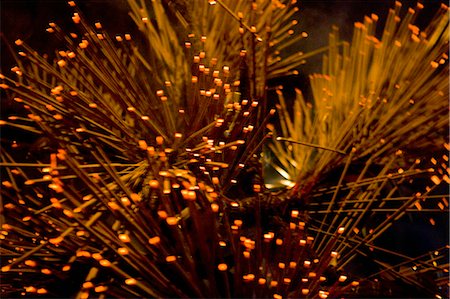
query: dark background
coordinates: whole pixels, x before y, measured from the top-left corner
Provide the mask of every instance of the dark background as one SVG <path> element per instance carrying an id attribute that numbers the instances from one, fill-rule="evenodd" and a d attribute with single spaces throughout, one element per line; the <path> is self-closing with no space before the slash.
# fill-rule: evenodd
<path id="1" fill-rule="evenodd" d="M 350 40 L 352 35 L 354 22 L 363 20 L 364 15 L 377 14 L 380 18 L 379 24 L 383 24 L 389 9 L 394 6 L 395 1 L 391 0 L 302 0 L 298 0 L 300 10 L 297 16 L 299 22 L 298 31 L 307 31 L 310 36 L 298 45 L 298 50 L 306 53 L 310 51 L 326 45 L 328 41 L 328 34 L 332 25 L 337 25 L 340 29 L 341 36 L 346 40 Z M 0 31 L 10 43 L 19 38 L 24 40 L 32 46 L 43 51 L 53 51 L 54 42 L 45 31 L 49 22 L 54 22 L 66 28 L 71 25 L 71 10 L 65 0 L 0 0 L 1 24 Z M 103 26 L 112 34 L 132 33 L 136 27 L 128 16 L 128 6 L 126 0 L 80 0 L 75 1 L 90 22 L 101 21 Z M 420 26 L 432 16 L 442 1 L 432 0 L 424 2 L 425 8 L 416 22 Z M 1 44 L 2 71 L 8 67 L 11 59 L 7 52 L 4 39 Z M 302 69 L 306 72 L 320 71 L 318 61 L 310 59 L 308 64 Z M 407 7 L 415 7 L 416 1 L 403 0 L 403 13 Z M 382 31 L 382 26 L 378 26 L 378 31 Z"/>

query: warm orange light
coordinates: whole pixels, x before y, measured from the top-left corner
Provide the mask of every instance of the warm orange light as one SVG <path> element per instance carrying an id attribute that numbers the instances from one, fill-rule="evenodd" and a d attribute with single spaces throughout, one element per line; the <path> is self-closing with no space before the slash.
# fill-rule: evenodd
<path id="1" fill-rule="evenodd" d="M 218 270 L 222 271 L 226 271 L 228 267 L 226 264 L 222 263 L 218 265 Z"/>
<path id="2" fill-rule="evenodd" d="M 31 260 L 27 260 L 23 263 L 26 265 L 32 267 L 36 267 L 37 265 L 37 263 L 35 261 Z"/>
<path id="3" fill-rule="evenodd" d="M 133 278 L 129 278 L 125 280 L 125 284 L 130 285 L 135 285 L 137 284 L 137 280 Z"/>
<path id="4" fill-rule="evenodd" d="M 84 282 L 82 286 L 83 288 L 88 289 L 94 287 L 94 284 L 90 281 L 86 281 L 88 282 Z"/>
<path id="5" fill-rule="evenodd" d="M 167 224 L 171 226 L 177 225 L 178 221 L 178 218 L 176 217 L 168 217 L 166 220 Z"/>
<path id="6" fill-rule="evenodd" d="M 106 286 L 98 286 L 93 290 L 98 293 L 107 291 L 108 287 Z"/>
<path id="7" fill-rule="evenodd" d="M 156 244 L 160 243 L 160 237 L 158 236 L 154 236 L 156 237 L 153 237 L 149 239 L 149 243 L 152 245 L 156 245 Z"/>
<path id="8" fill-rule="evenodd" d="M 129 250 L 128 249 L 124 247 L 120 247 L 119 249 L 118 247 L 118 253 L 122 255 L 126 255 L 129 254 Z"/>
<path id="9" fill-rule="evenodd" d="M 39 288 L 37 291 L 38 294 L 46 294 L 47 292 L 48 291 L 44 288 Z"/>
<path id="10" fill-rule="evenodd" d="M 131 241 L 129 235 L 125 233 L 121 233 L 123 234 L 119 234 L 119 236 L 118 236 L 120 240 L 126 243 Z"/>
<path id="11" fill-rule="evenodd" d="M 176 256 L 171 255 L 173 256 L 168 256 L 166 257 L 166 261 L 170 263 L 175 262 L 177 260 Z"/>
<path id="12" fill-rule="evenodd" d="M 100 265 L 105 267 L 109 267 L 111 266 L 111 262 L 105 259 L 103 259 L 99 261 Z"/>

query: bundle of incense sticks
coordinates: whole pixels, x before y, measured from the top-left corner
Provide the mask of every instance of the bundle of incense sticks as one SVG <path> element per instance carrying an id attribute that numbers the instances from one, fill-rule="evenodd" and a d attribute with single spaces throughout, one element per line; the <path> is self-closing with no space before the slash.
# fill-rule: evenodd
<path id="1" fill-rule="evenodd" d="M 46 30 L 63 44 L 51 58 L 40 54 L 21 40 L 15 40 L 18 59 L 10 74 L 1 74 L 1 88 L 12 100 L 24 106 L 24 115 L 9 115 L 0 122 L 3 129 L 10 127 L 22 129 L 34 139 L 43 134 L 47 145 L 24 157 L 13 139 L 1 147 L 1 212 L 2 295 L 31 297 L 206 298 L 295 298 L 360 297 L 372 291 L 374 279 L 383 281 L 392 276 L 427 293 L 444 297 L 446 291 L 432 289 L 413 276 L 423 272 L 436 274 L 435 286 L 441 286 L 442 276 L 448 275 L 448 247 L 434 248 L 429 254 L 413 257 L 383 247 L 376 241 L 403 216 L 414 212 L 427 216 L 431 226 L 442 224 L 428 213 L 448 213 L 448 195 L 442 194 L 442 186 L 448 182 L 448 154 L 425 151 L 435 146 L 449 147 L 442 135 L 447 125 L 448 91 L 448 9 L 444 4 L 426 29 L 421 32 L 413 23 L 421 4 L 401 18 L 399 2 L 390 13 L 381 39 L 375 38 L 376 15 L 356 24 L 352 43 L 339 41 L 337 28 L 330 35 L 330 46 L 308 53 L 284 53 L 308 34 L 297 27 L 297 1 L 145 1 L 129 0 L 130 14 L 147 44 L 141 46 L 129 33 L 112 36 L 100 24 L 87 21 L 73 0 L 68 2 L 77 32 L 68 32 L 53 22 Z M 267 80 L 296 73 L 307 57 L 324 52 L 323 73 L 310 76 L 314 99 L 304 99 L 300 90 L 291 109 L 279 87 L 277 93 L 279 104 L 270 106 Z M 276 158 L 271 165 L 289 182 L 279 191 L 270 190 L 265 183 L 265 155 L 269 149 Z M 370 273 L 351 272 L 355 260 L 362 257 L 378 268 Z M 419 181 L 425 189 L 405 194 L 402 186 Z M 395 256 L 398 263 L 385 262 L 382 256 L 367 251 Z"/>

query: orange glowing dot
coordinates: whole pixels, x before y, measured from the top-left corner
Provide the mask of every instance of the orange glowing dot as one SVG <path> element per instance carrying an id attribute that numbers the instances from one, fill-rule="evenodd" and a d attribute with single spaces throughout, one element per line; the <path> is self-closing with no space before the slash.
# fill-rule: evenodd
<path id="1" fill-rule="evenodd" d="M 160 243 L 160 237 L 158 236 L 154 236 L 156 237 L 153 237 L 149 239 L 149 243 L 152 245 L 156 245 L 156 244 Z"/>
<path id="2" fill-rule="evenodd" d="M 185 199 L 191 201 L 195 201 L 196 199 L 196 192 L 192 190 L 190 190 L 188 191 L 183 194 L 183 192 L 182 192 L 184 200 Z"/>
<path id="3" fill-rule="evenodd" d="M 149 183 L 150 187 L 156 189 L 159 187 L 159 182 L 156 180 L 150 180 Z"/>
<path id="4" fill-rule="evenodd" d="M 172 226 L 177 225 L 178 221 L 179 221 L 177 217 L 168 217 L 166 220 L 167 224 Z"/>
<path id="5" fill-rule="evenodd" d="M 27 260 L 23 263 L 26 265 L 32 267 L 36 267 L 37 265 L 37 263 L 35 261 L 31 260 Z"/>
<path id="6" fill-rule="evenodd" d="M 269 241 L 273 239 L 273 235 L 271 233 L 268 233 L 264 234 L 264 239 L 267 241 Z"/>
<path id="7" fill-rule="evenodd" d="M 86 281 L 88 282 L 84 282 L 82 285 L 83 288 L 88 289 L 94 287 L 94 284 L 90 281 Z"/>
<path id="8" fill-rule="evenodd" d="M 81 18 L 80 17 L 78 13 L 74 13 L 73 17 L 72 18 L 73 22 L 77 24 L 80 23 Z"/>
<path id="9" fill-rule="evenodd" d="M 159 210 L 157 213 L 160 218 L 162 219 L 166 219 L 168 216 L 167 212 L 163 210 Z"/>
<path id="10" fill-rule="evenodd" d="M 262 278 L 259 278 L 258 281 L 259 286 L 260 285 L 264 285 L 266 283 L 266 279 Z"/>
<path id="11" fill-rule="evenodd" d="M 52 244 L 56 245 L 62 242 L 63 241 L 63 237 L 59 236 L 60 237 L 52 238 L 48 241 Z"/>
<path id="12" fill-rule="evenodd" d="M 302 293 L 303 295 L 307 295 L 309 293 L 309 289 L 302 289 Z"/>
<path id="13" fill-rule="evenodd" d="M 132 200 L 136 202 L 140 202 L 141 201 L 141 197 L 140 195 L 136 193 L 132 193 L 130 196 Z"/>
<path id="14" fill-rule="evenodd" d="M 5 223 L 1 225 L 2 229 L 7 230 L 11 230 L 12 228 L 12 226 L 6 223 Z"/>
<path id="15" fill-rule="evenodd" d="M 109 267 L 111 266 L 111 262 L 105 259 L 103 259 L 99 261 L 99 264 L 104 267 Z"/>
<path id="16" fill-rule="evenodd" d="M 283 297 L 281 295 L 277 294 L 273 294 L 273 298 L 276 299 L 282 299 Z"/>
<path id="17" fill-rule="evenodd" d="M 98 286 L 94 288 L 95 292 L 99 293 L 107 291 L 108 287 L 106 286 Z"/>
<path id="18" fill-rule="evenodd" d="M 281 269 L 284 269 L 285 267 L 285 263 L 280 263 L 282 262 L 278 263 L 278 267 Z"/>
<path id="19" fill-rule="evenodd" d="M 42 270 L 41 268 L 41 273 L 48 275 L 52 274 L 52 271 L 50 269 L 44 268 Z"/>
<path id="20" fill-rule="evenodd" d="M 241 225 L 242 227 L 243 221 L 239 219 L 235 220 L 234 219 L 234 223 L 235 225 L 240 227 Z"/>
<path id="21" fill-rule="evenodd" d="M 66 265 L 62 267 L 62 271 L 66 272 L 70 270 L 71 268 L 71 266 L 70 265 Z"/>
<path id="22" fill-rule="evenodd" d="M 1 269 L 1 272 L 8 272 L 11 268 L 8 264 L 7 266 L 3 266 Z"/>
<path id="23" fill-rule="evenodd" d="M 129 250 L 128 249 L 124 247 L 120 247 L 119 249 L 118 247 L 118 253 L 122 255 L 126 255 L 129 254 Z"/>
<path id="24" fill-rule="evenodd" d="M 281 239 L 276 239 L 276 245 L 280 245 L 279 246 L 283 244 L 283 240 Z"/>
<path id="25" fill-rule="evenodd" d="M 226 271 L 228 268 L 227 264 L 223 263 L 222 263 L 218 265 L 218 270 L 221 271 Z"/>
<path id="26" fill-rule="evenodd" d="M 112 201 L 113 202 L 108 202 L 108 206 L 113 210 L 119 210 L 120 208 L 120 207 L 117 203 Z"/>
<path id="27" fill-rule="evenodd" d="M 36 288 L 32 286 L 27 286 L 29 287 L 25 287 L 25 291 L 29 293 L 34 293 L 38 290 Z"/>
<path id="28" fill-rule="evenodd" d="M 172 255 L 173 256 L 167 256 L 166 258 L 166 262 L 171 263 L 176 261 L 177 259 L 177 257 Z"/>
<path id="29" fill-rule="evenodd" d="M 270 284 L 271 287 L 276 287 L 278 284 L 278 282 L 276 281 L 271 281 Z"/>
<path id="30" fill-rule="evenodd" d="M 61 59 L 61 61 L 60 59 L 57 63 L 59 67 L 63 67 L 66 66 L 66 61 L 65 61 Z"/>
<path id="31" fill-rule="evenodd" d="M 343 275 L 339 276 L 339 280 L 338 278 L 339 282 L 343 282 L 347 280 L 347 276 Z"/>
<path id="32" fill-rule="evenodd" d="M 94 253 L 93 255 L 92 253 L 92 258 L 93 258 L 98 261 L 102 260 L 103 258 L 101 254 L 99 253 Z"/>
<path id="33" fill-rule="evenodd" d="M 72 218 L 73 218 L 74 215 L 72 211 L 65 209 L 64 208 L 63 212 L 67 217 Z"/>
<path id="34" fill-rule="evenodd" d="M 441 182 L 441 180 L 438 176 L 434 175 L 430 178 L 431 180 L 435 185 L 439 185 Z"/>
<path id="35" fill-rule="evenodd" d="M 219 205 L 215 203 L 212 203 L 211 206 L 212 211 L 215 213 L 217 213 L 219 210 Z"/>
<path id="36" fill-rule="evenodd" d="M 125 280 L 125 284 L 130 285 L 135 285 L 137 284 L 137 280 L 133 278 L 129 278 Z"/>
<path id="37" fill-rule="evenodd" d="M 129 235 L 125 233 L 121 234 L 118 235 L 120 236 L 118 236 L 121 241 L 125 242 L 129 242 L 131 241 Z"/>

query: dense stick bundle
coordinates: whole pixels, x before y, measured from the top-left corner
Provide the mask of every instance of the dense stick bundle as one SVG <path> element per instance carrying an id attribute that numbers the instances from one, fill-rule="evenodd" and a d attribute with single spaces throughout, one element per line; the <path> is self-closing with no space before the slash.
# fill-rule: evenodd
<path id="1" fill-rule="evenodd" d="M 337 30 L 332 31 L 323 64 L 323 73 L 311 75 L 313 99 L 304 99 L 299 89 L 292 108 L 278 89 L 278 105 L 269 104 L 268 80 L 297 73 L 306 58 L 321 52 L 306 53 L 285 51 L 308 35 L 297 28 L 297 6 L 296 1 L 129 1 L 130 14 L 147 44 L 136 43 L 130 34 L 112 36 L 98 23 L 90 24 L 73 1 L 69 2 L 77 32 L 70 32 L 52 22 L 46 30 L 63 44 L 49 59 L 20 40 L 15 41 L 18 63 L 1 76 L 3 92 L 25 109 L 22 115 L 2 115 L 1 128 L 17 128 L 46 144 L 26 153 L 11 139 L 1 143 L 1 180 L 2 296 L 151 298 L 155 297 L 196 298 L 284 298 L 383 295 L 370 293 L 376 280 L 388 281 L 393 277 L 428 294 L 445 295 L 446 289 L 437 289 L 444 275 L 448 276 L 448 247 L 431 248 L 431 253 L 412 258 L 376 243 L 404 215 L 421 211 L 432 225 L 444 224 L 424 212 L 448 213 L 448 196 L 441 186 L 449 183 L 447 131 L 448 95 L 448 8 L 444 5 L 423 32 L 413 24 L 421 4 L 400 19 L 400 3 L 390 12 L 381 38 L 375 37 L 376 16 L 367 17 L 363 23 L 356 23 L 352 43 L 339 40 Z M 265 155 L 277 157 L 271 164 L 284 178 L 281 190 L 275 191 L 265 185 Z M 413 277 L 417 269 L 433 274 L 432 287 Z M 369 271 L 358 271 L 355 266 L 363 258 L 374 268 Z"/>

